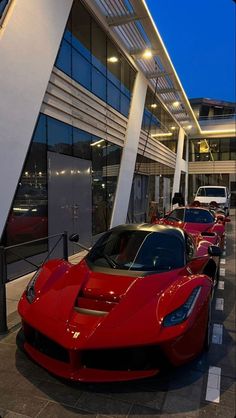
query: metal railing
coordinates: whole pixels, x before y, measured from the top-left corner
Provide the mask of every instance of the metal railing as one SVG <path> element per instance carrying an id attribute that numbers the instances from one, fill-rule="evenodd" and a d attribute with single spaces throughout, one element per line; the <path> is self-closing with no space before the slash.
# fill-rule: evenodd
<path id="1" fill-rule="evenodd" d="M 225 114 L 221 115 L 217 115 L 205 116 L 201 116 L 199 117 L 199 121 L 204 121 L 221 120 L 236 120 L 236 114 Z"/>
<path id="2" fill-rule="evenodd" d="M 65 230 L 62 234 L 57 234 L 34 240 L 29 241 L 19 244 L 9 246 L 5 247 L 0 245 L 0 335 L 8 332 L 7 321 L 7 314 L 6 291 L 6 284 L 8 281 L 7 275 L 7 271 L 6 252 L 21 248 L 26 245 L 38 243 L 47 240 L 59 237 L 59 238 L 48 253 L 46 257 L 43 262 L 38 265 L 29 260 L 23 256 L 18 254 L 18 260 L 23 260 L 33 266 L 36 270 L 40 268 L 40 266 L 46 262 L 57 246 L 62 240 L 63 248 L 63 259 L 68 260 L 68 235 Z"/>

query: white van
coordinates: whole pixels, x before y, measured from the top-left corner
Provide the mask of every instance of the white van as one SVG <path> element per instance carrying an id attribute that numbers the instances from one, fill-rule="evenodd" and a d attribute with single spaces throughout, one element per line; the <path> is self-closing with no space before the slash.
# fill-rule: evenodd
<path id="1" fill-rule="evenodd" d="M 203 204 L 208 205 L 212 202 L 216 202 L 219 206 L 220 207 L 224 209 L 227 215 L 229 214 L 230 204 L 230 194 L 227 188 L 228 187 L 220 186 L 202 186 L 200 187 L 199 187 L 195 196 L 194 201 L 197 201 Z"/>

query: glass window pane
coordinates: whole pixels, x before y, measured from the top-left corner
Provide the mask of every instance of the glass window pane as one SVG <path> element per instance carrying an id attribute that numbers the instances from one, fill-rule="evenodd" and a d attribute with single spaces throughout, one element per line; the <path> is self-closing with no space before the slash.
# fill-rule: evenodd
<path id="1" fill-rule="evenodd" d="M 120 88 L 121 80 L 121 56 L 118 50 L 113 43 L 109 40 L 108 39 L 107 46 L 107 76 L 109 80 L 113 82 L 116 86 Z"/>
<path id="2" fill-rule="evenodd" d="M 72 126 L 69 125 L 57 120 L 52 118 L 48 118 L 48 148 L 51 152 L 52 151 L 65 154 L 72 155 Z"/>
<path id="3" fill-rule="evenodd" d="M 94 136 L 93 138 L 92 153 L 92 184 L 93 206 L 93 234 L 97 234 L 103 232 L 108 229 L 107 220 L 107 200 L 106 177 L 106 173 L 107 169 L 106 162 L 106 141 Z"/>
<path id="4" fill-rule="evenodd" d="M 120 111 L 120 90 L 113 85 L 114 84 L 108 81 L 107 84 L 107 103 L 114 108 L 119 111 Z"/>
<path id="5" fill-rule="evenodd" d="M 91 159 L 91 145 L 90 147 L 91 141 L 91 134 L 76 128 L 73 128 L 73 155 L 76 157 L 87 159 Z"/>
<path id="6" fill-rule="evenodd" d="M 0 17 L 1 17 L 7 4 L 9 0 L 1 0 L 0 3 Z"/>
<path id="7" fill-rule="evenodd" d="M 34 133 L 31 144 L 14 199 L 12 209 L 7 222 L 6 233 L 6 241 L 7 245 L 12 245 L 32 240 L 41 238 L 48 235 L 47 210 L 47 187 L 46 136 L 46 117 L 40 114 Z M 42 252 L 47 249 L 47 242 L 44 241 L 37 244 L 22 247 L 19 252 L 15 250 L 16 253 L 24 256 L 28 256 Z M 9 252 L 8 262 L 16 261 Z"/>
<path id="8" fill-rule="evenodd" d="M 107 63 L 106 50 L 106 35 L 105 33 L 98 25 L 93 19 L 92 21 L 92 64 L 97 68 L 105 75 L 106 75 L 106 67 Z"/>
<path id="9" fill-rule="evenodd" d="M 66 28 L 64 34 L 63 38 L 69 42 L 71 45 L 72 41 L 72 18 L 71 13 L 68 19 Z"/>
<path id="10" fill-rule="evenodd" d="M 90 61 L 91 59 L 91 18 L 88 12 L 80 2 L 74 2 L 72 10 L 72 46 L 76 49 L 85 57 Z"/>
<path id="11" fill-rule="evenodd" d="M 124 116 L 128 117 L 129 113 L 130 103 L 130 99 L 128 97 L 121 93 L 121 105 L 120 110 L 121 112 Z"/>
<path id="12" fill-rule="evenodd" d="M 67 41 L 63 40 L 61 44 L 57 58 L 55 63 L 56 67 L 68 75 L 71 76 L 71 53 L 72 53 L 70 44 Z"/>
<path id="13" fill-rule="evenodd" d="M 75 80 L 91 91 L 91 64 L 79 53 L 76 50 L 72 49 L 72 76 L 74 80 Z"/>
<path id="14" fill-rule="evenodd" d="M 97 96 L 103 100 L 106 101 L 106 79 L 94 66 L 92 69 L 92 92 Z"/>

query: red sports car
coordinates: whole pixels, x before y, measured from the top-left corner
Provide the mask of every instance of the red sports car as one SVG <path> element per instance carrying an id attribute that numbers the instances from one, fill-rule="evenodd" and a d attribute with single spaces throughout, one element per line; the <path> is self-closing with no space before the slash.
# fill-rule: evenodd
<path id="1" fill-rule="evenodd" d="M 91 382 L 122 381 L 153 376 L 159 371 L 164 359 L 175 365 L 180 365 L 192 359 L 202 351 L 209 343 L 211 302 L 213 289 L 216 280 L 221 250 L 206 240 L 196 236 L 192 237 L 181 229 L 159 225 L 141 224 L 143 225 L 124 225 L 113 228 L 102 236 L 79 264 L 75 265 L 60 259 L 48 261 L 32 278 L 21 298 L 18 309 L 22 319 L 24 338 L 24 348 L 30 357 L 53 374 L 73 380 Z M 75 240 L 79 237 L 75 235 L 71 240 Z"/>
<path id="2" fill-rule="evenodd" d="M 168 213 L 165 217 L 154 221 L 156 223 L 165 225 L 169 225 L 182 228 L 189 233 L 193 234 L 197 234 L 201 233 L 202 237 L 203 237 L 212 242 L 212 244 L 223 246 L 225 234 L 225 223 L 230 221 L 230 219 L 222 214 L 206 208 L 201 207 L 189 206 L 177 208 Z"/>

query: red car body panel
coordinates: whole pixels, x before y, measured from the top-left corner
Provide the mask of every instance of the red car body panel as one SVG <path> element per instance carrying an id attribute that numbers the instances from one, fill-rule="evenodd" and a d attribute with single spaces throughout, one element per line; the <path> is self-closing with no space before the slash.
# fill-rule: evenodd
<path id="1" fill-rule="evenodd" d="M 97 382 L 128 380 L 151 376 L 158 373 L 159 368 L 155 367 L 144 370 L 120 370 L 116 368 L 116 358 L 114 358 L 114 370 L 106 370 L 101 368 L 87 367 L 83 360 L 84 352 L 94 353 L 95 359 L 99 350 L 128 349 L 158 346 L 165 357 L 174 365 L 180 365 L 192 359 L 202 351 L 208 320 L 208 310 L 212 295 L 213 279 L 204 273 L 204 268 L 209 260 L 208 249 L 210 242 L 195 237 L 196 257 L 181 268 L 141 277 L 137 274 L 128 275 L 107 268 L 107 272 L 93 271 L 86 260 L 82 260 L 77 266 L 63 260 L 52 260 L 45 264 L 35 284 L 35 300 L 30 304 L 24 292 L 17 308 L 22 319 L 25 337 L 30 336 L 33 330 L 47 338 L 68 354 L 68 362 L 61 361 L 37 349 L 26 340 L 24 347 L 26 351 L 35 361 L 54 374 L 63 377 L 80 381 Z M 163 321 L 166 316 L 183 305 L 195 287 L 201 290 L 190 316 L 180 324 L 172 326 L 163 326 Z"/>

